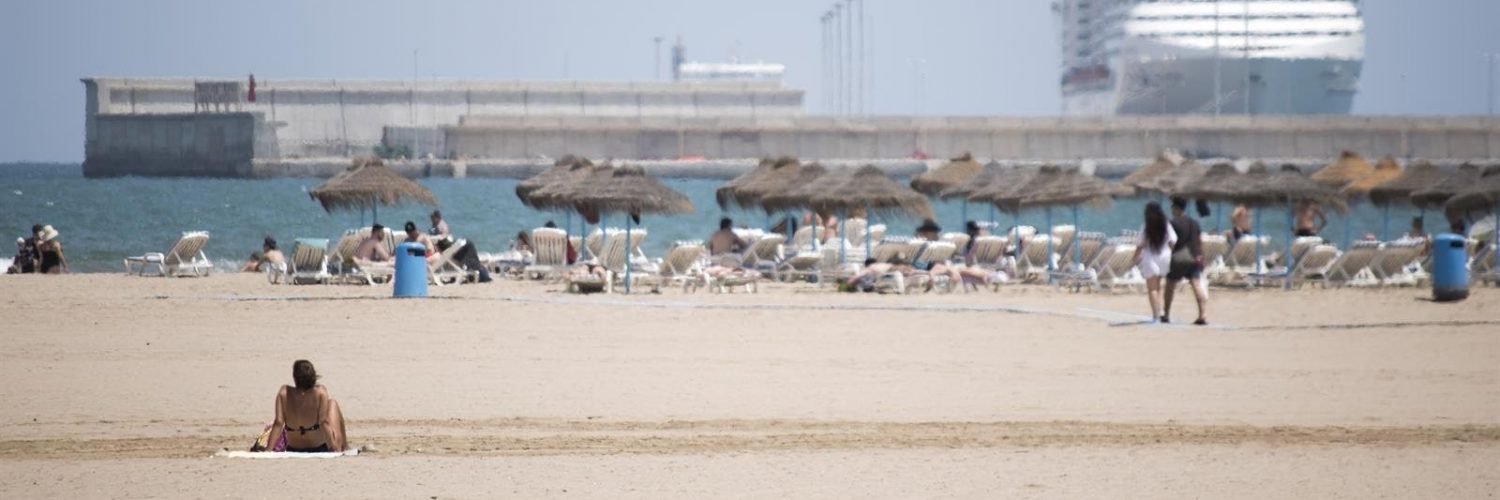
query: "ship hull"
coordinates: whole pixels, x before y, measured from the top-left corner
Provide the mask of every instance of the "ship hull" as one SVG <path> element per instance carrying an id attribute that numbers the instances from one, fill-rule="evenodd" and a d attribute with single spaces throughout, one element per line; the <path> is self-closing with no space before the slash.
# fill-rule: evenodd
<path id="1" fill-rule="evenodd" d="M 1120 62 L 1115 65 L 1111 83 L 1091 90 L 1078 90 L 1064 93 L 1065 114 L 1073 115 L 1215 114 L 1341 115 L 1350 113 L 1362 65 L 1359 60 L 1323 59 L 1226 59 L 1217 62 L 1212 58 L 1179 58 L 1154 61 Z M 1217 98 L 1215 90 L 1216 71 L 1219 76 Z"/>

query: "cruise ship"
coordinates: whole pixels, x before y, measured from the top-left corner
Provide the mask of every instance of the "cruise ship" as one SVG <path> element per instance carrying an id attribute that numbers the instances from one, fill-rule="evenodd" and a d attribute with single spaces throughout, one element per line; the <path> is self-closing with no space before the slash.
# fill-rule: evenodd
<path id="1" fill-rule="evenodd" d="M 1364 59 L 1364 25 L 1358 0 L 1057 0 L 1052 7 L 1061 27 L 1063 113 L 1068 115 L 1223 114 L 1337 115 L 1350 113 Z"/>

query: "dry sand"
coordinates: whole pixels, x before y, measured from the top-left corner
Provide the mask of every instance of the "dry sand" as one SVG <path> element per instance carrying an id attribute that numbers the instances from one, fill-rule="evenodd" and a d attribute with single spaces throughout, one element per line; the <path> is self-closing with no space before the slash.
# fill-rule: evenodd
<path id="1" fill-rule="evenodd" d="M 1434 304 L 1419 289 L 1262 291 L 1214 290 L 1213 327 L 1117 325 L 1140 319 L 1146 302 L 1141 294 L 1075 294 L 1042 287 L 1014 287 L 994 293 L 907 296 L 841 295 L 807 286 L 770 285 L 757 294 L 565 295 L 556 286 L 514 282 L 435 288 L 431 300 L 388 300 L 389 287 L 272 286 L 252 275 L 218 275 L 205 279 L 153 279 L 106 275 L 0 277 L 5 330 L 0 341 L 0 497 L 266 497 L 270 496 L 607 498 L 806 497 L 1494 498 L 1500 487 L 1500 289 L 1479 289 L 1462 304 Z M 243 449 L 271 416 L 273 395 L 298 357 L 312 359 L 349 417 L 351 442 L 373 452 L 336 460 L 262 461 L 210 458 L 220 448 Z M 1192 319 L 1191 302 L 1179 306 L 1178 320 Z"/>

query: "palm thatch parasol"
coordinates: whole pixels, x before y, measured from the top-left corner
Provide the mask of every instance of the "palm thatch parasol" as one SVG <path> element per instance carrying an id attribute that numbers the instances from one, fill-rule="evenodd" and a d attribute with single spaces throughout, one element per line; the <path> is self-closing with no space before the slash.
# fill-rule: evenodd
<path id="1" fill-rule="evenodd" d="M 1337 188 L 1345 186 L 1375 172 L 1375 167 L 1358 154 L 1350 151 L 1344 151 L 1337 160 L 1312 175 L 1311 179 L 1321 184 Z"/>
<path id="2" fill-rule="evenodd" d="M 1154 192 L 1161 192 L 1157 187 L 1157 179 L 1162 176 L 1174 171 L 1186 163 L 1182 157 L 1167 151 L 1161 154 L 1151 163 L 1133 172 L 1122 179 L 1121 184 L 1134 189 L 1139 193 Z"/>
<path id="3" fill-rule="evenodd" d="M 938 197 L 943 200 L 962 199 L 966 200 L 971 195 L 978 191 L 990 186 L 992 182 L 1001 177 L 1008 169 L 996 161 L 992 161 L 982 167 L 979 173 L 970 178 L 966 181 L 945 189 L 938 193 Z"/>
<path id="4" fill-rule="evenodd" d="M 435 207 L 438 203 L 429 190 L 419 184 L 396 173 L 384 165 L 379 159 L 371 158 L 355 159 L 349 168 L 310 191 L 309 196 L 317 201 L 329 212 L 339 209 L 367 209 L 375 210 L 380 206 L 392 206 L 408 203 L 417 203 Z"/>
<path id="5" fill-rule="evenodd" d="M 1440 208 L 1447 201 L 1458 193 L 1473 186 L 1479 179 L 1481 172 L 1478 166 L 1468 163 L 1464 163 L 1458 167 L 1456 172 L 1435 183 L 1412 192 L 1410 199 L 1413 205 L 1423 209 Z"/>
<path id="6" fill-rule="evenodd" d="M 1079 231 L 1078 205 L 1088 205 L 1098 208 L 1107 207 L 1113 197 L 1134 195 L 1135 189 L 1117 184 L 1113 184 L 1092 175 L 1086 175 L 1076 170 L 1069 170 L 1032 188 L 1019 201 L 1020 208 L 1045 207 L 1049 234 L 1052 232 L 1051 208 L 1055 206 L 1067 206 L 1072 208 L 1072 215 L 1075 231 Z M 1053 242 L 1049 239 L 1047 252 L 1051 255 Z M 1081 252 L 1073 252 L 1075 259 L 1081 259 Z"/>
<path id="7" fill-rule="evenodd" d="M 530 198 L 530 194 L 550 184 L 560 182 L 574 182 L 588 174 L 588 167 L 593 166 L 592 162 L 586 158 L 569 155 L 565 155 L 554 163 L 553 167 L 518 183 L 515 188 L 516 195 L 524 205 L 535 208 Z"/>
<path id="8" fill-rule="evenodd" d="M 1252 179 L 1245 188 L 1245 192 L 1241 196 L 1241 200 L 1254 204 L 1267 205 L 1306 201 L 1332 204 L 1338 207 L 1344 207 L 1344 200 L 1337 189 L 1317 182 L 1306 176 L 1295 165 L 1285 164 L 1274 174 L 1259 178 L 1254 175 L 1249 175 Z"/>
<path id="9" fill-rule="evenodd" d="M 1217 202 L 1238 202 L 1246 192 L 1244 188 L 1248 180 L 1246 174 L 1241 174 L 1230 163 L 1218 163 L 1211 166 L 1202 176 L 1182 186 L 1175 194 L 1181 196 Z"/>
<path id="10" fill-rule="evenodd" d="M 1367 196 L 1371 190 L 1376 187 L 1402 177 L 1402 170 L 1399 164 L 1393 159 L 1387 156 L 1376 164 L 1374 172 L 1370 174 L 1344 186 L 1343 191 L 1346 196 L 1353 198 Z"/>
<path id="11" fill-rule="evenodd" d="M 529 205 L 535 208 L 546 210 L 574 210 L 573 199 L 582 193 L 579 189 L 588 180 L 599 177 L 607 178 L 611 176 L 614 169 L 612 165 L 606 164 L 585 166 L 572 180 L 548 184 L 528 194 Z"/>
<path id="12" fill-rule="evenodd" d="M 716 198 L 721 208 L 727 208 L 730 203 L 746 208 L 758 206 L 762 197 L 781 190 L 796 177 L 803 167 L 796 158 L 782 157 L 777 159 L 765 159 L 754 169 L 730 181 L 716 191 Z"/>
<path id="13" fill-rule="evenodd" d="M 1134 193 L 1134 189 L 1118 184 L 1113 184 L 1092 175 L 1086 175 L 1076 170 L 1068 170 L 1061 175 L 1025 195 L 1020 201 L 1020 206 L 1024 208 L 1054 206 L 1068 206 L 1087 205 L 1099 208 L 1106 207 L 1115 196 L 1128 196 Z"/>
<path id="14" fill-rule="evenodd" d="M 1439 183 L 1449 177 L 1430 162 L 1422 161 L 1409 168 L 1399 177 L 1369 189 L 1367 195 L 1375 204 L 1386 205 L 1411 202 L 1413 193 Z"/>
<path id="15" fill-rule="evenodd" d="M 579 212 L 641 214 L 691 214 L 695 207 L 686 196 L 660 183 L 656 178 L 647 175 L 640 166 L 623 166 L 612 170 L 609 175 L 593 174 L 576 184 L 570 202 Z"/>
<path id="16" fill-rule="evenodd" d="M 921 193 L 901 185 L 888 177 L 883 171 L 872 165 L 867 165 L 854 171 L 835 189 L 815 194 L 808 199 L 809 206 L 820 212 L 846 212 L 862 208 L 878 213 L 899 216 L 904 215 L 930 219 L 934 216 L 931 207 L 926 197 Z"/>
<path id="17" fill-rule="evenodd" d="M 992 204 L 998 209 L 1012 213 L 1019 212 L 1021 200 L 1029 193 L 1040 188 L 1062 174 L 1060 166 L 1046 165 L 1036 169 L 1012 169 L 995 178 L 989 186 L 974 193 L 968 199 L 972 201 Z"/>
<path id="18" fill-rule="evenodd" d="M 1187 186 L 1200 178 L 1207 173 L 1208 168 L 1197 163 L 1187 162 L 1170 171 L 1151 179 L 1149 183 L 1145 184 L 1145 191 L 1159 193 L 1165 195 L 1179 195 Z"/>
<path id="19" fill-rule="evenodd" d="M 847 180 L 852 171 L 848 169 L 833 171 L 815 163 L 802 166 L 795 177 L 777 177 L 781 181 L 774 191 L 760 199 L 761 208 L 769 212 L 788 212 L 811 208 L 810 197 L 834 190 Z"/>
<path id="20" fill-rule="evenodd" d="M 1500 208 L 1500 183 L 1500 164 L 1487 167 L 1480 178 L 1469 187 L 1458 192 L 1444 204 L 1444 211 L 1451 219 L 1458 219 L 1470 214 L 1487 212 Z"/>
<path id="21" fill-rule="evenodd" d="M 973 159 L 969 153 L 965 152 L 962 156 L 953 158 L 947 163 L 936 169 L 922 173 L 914 177 L 910 182 L 911 188 L 928 196 L 939 196 L 943 191 L 964 183 L 976 176 L 983 170 L 983 166 Z"/>

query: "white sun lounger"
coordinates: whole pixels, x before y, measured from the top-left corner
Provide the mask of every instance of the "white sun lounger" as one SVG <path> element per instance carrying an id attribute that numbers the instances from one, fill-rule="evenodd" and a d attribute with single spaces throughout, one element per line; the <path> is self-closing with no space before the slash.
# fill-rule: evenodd
<path id="1" fill-rule="evenodd" d="M 1350 248 L 1342 254 L 1329 265 L 1321 281 L 1325 287 L 1329 285 L 1340 286 L 1361 286 L 1376 285 L 1380 282 L 1368 268 L 1377 255 L 1380 244 L 1377 242 L 1357 241 L 1352 243 Z"/>
<path id="2" fill-rule="evenodd" d="M 1370 269 L 1384 286 L 1417 286 L 1424 277 L 1419 272 L 1415 272 L 1410 268 L 1418 261 L 1425 246 L 1425 240 L 1402 240 L 1383 244 L 1370 265 Z"/>
<path id="3" fill-rule="evenodd" d="M 1136 268 L 1134 257 L 1136 246 L 1132 244 L 1116 244 L 1103 251 L 1106 252 L 1100 256 L 1101 262 L 1096 271 L 1100 285 L 1112 288 L 1145 286 L 1145 281 Z"/>
<path id="4" fill-rule="evenodd" d="M 524 269 L 524 275 L 538 279 L 554 279 L 560 276 L 567 265 L 567 248 L 569 240 L 566 232 L 560 229 L 543 227 L 532 230 L 532 244 L 536 253 L 535 262 Z"/>
<path id="5" fill-rule="evenodd" d="M 955 232 L 948 232 L 941 235 L 939 241 L 951 243 L 958 249 L 961 251 L 967 248 L 971 238 L 967 233 Z"/>
<path id="6" fill-rule="evenodd" d="M 973 249 L 970 257 L 974 265 L 994 267 L 999 263 L 1000 259 L 1004 256 L 1004 252 L 1009 243 L 1007 238 L 999 236 L 980 236 L 974 243 Z"/>
<path id="7" fill-rule="evenodd" d="M 675 242 L 667 252 L 666 256 L 659 268 L 662 280 L 675 286 L 681 284 L 686 292 L 695 291 L 697 285 L 701 281 L 701 273 L 704 266 L 704 261 L 707 257 L 707 252 L 701 240 Z"/>
<path id="8" fill-rule="evenodd" d="M 147 253 L 143 255 L 124 258 L 124 265 L 127 274 L 145 275 L 148 269 L 153 268 L 158 276 L 207 276 L 213 267 L 212 263 L 206 256 L 203 249 L 210 237 L 207 231 L 184 232 L 168 251 L 161 253 Z"/>
<path id="9" fill-rule="evenodd" d="M 753 242 L 745 252 L 742 261 L 742 266 L 764 273 L 774 273 L 778 262 L 783 261 L 783 244 L 785 240 L 785 236 L 778 234 L 766 234 Z"/>
<path id="10" fill-rule="evenodd" d="M 327 251 L 328 240 L 317 238 L 300 238 L 295 240 L 290 258 L 287 263 L 286 282 L 292 284 L 309 283 L 327 284 L 333 277 L 329 270 Z"/>
<path id="11" fill-rule="evenodd" d="M 466 280 L 472 280 L 477 279 L 477 271 L 469 271 L 460 263 L 454 260 L 455 255 L 468 243 L 463 239 L 455 239 L 449 247 L 432 258 L 427 260 L 429 282 L 435 285 L 442 286 L 446 284 L 462 283 Z"/>

